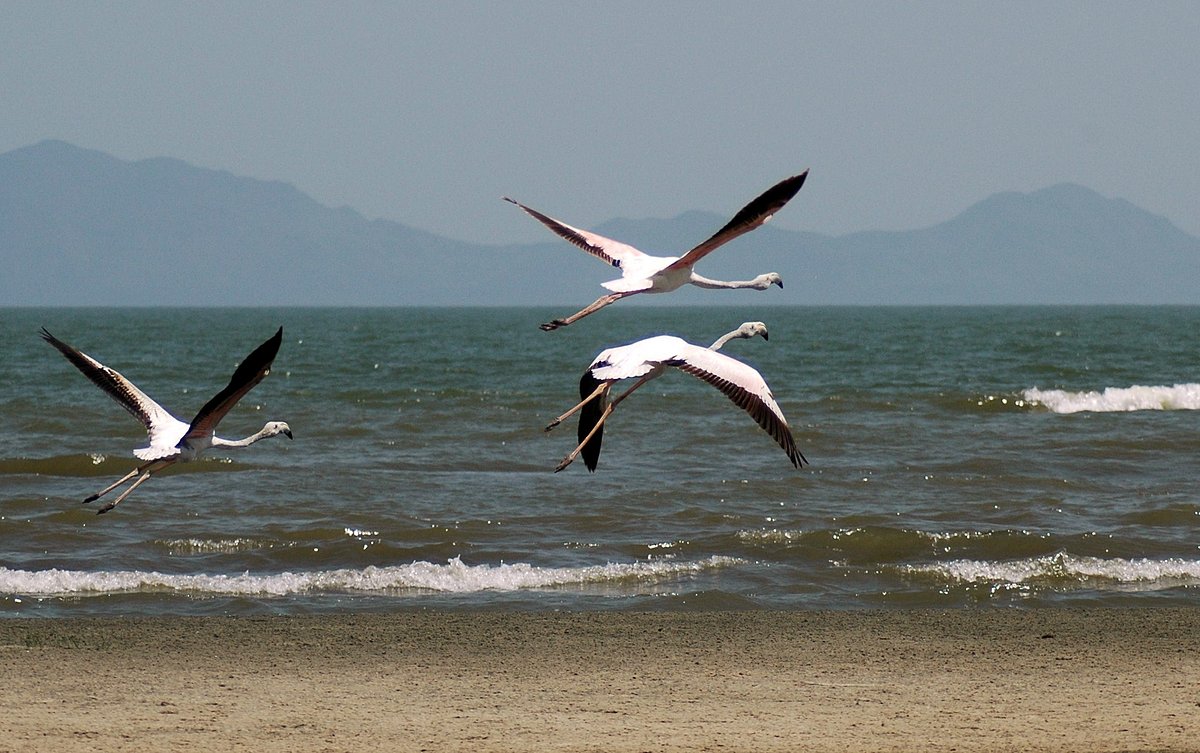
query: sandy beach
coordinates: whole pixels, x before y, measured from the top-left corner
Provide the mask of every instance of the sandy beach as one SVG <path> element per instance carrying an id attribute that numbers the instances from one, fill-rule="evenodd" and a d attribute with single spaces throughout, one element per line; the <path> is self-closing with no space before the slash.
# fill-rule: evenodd
<path id="1" fill-rule="evenodd" d="M 206 750 L 585 751 L 1198 751 L 1200 741 L 1200 609 L 920 611 L 900 612 L 592 613 L 428 612 L 310 617 L 9 619 L 0 621 L 0 749 L 17 751 Z"/>

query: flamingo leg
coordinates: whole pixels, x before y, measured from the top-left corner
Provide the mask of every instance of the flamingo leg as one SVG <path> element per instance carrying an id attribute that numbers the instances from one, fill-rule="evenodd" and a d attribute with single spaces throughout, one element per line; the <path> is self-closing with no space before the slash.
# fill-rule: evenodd
<path id="1" fill-rule="evenodd" d="M 614 293 L 602 296 L 585 308 L 563 319 L 556 319 L 547 323 L 541 324 L 540 328 L 545 331 L 552 331 L 560 327 L 568 325 L 628 295 L 633 294 L 630 292 L 624 292 L 620 293 Z"/>
<path id="2" fill-rule="evenodd" d="M 658 372 L 652 372 L 640 378 L 628 389 L 607 405 L 596 423 L 577 447 L 562 460 L 554 470 L 555 474 L 568 467 L 578 456 L 582 451 L 584 446 L 590 441 L 614 410 L 616 406 L 638 388 L 657 376 Z M 584 403 L 592 399 L 588 398 Z M 572 412 L 582 406 L 578 406 Z"/>
<path id="3" fill-rule="evenodd" d="M 604 382 L 599 385 L 590 395 L 566 412 L 556 418 L 545 427 L 544 431 L 549 432 L 563 421 L 581 409 L 588 403 L 594 399 L 602 393 L 606 392 L 611 386 L 611 382 Z"/>
<path id="4" fill-rule="evenodd" d="M 585 437 L 571 453 L 570 453 L 555 467 L 554 472 L 556 473 L 568 467 L 578 456 L 582 452 L 583 448 L 592 438 L 601 427 L 613 410 L 613 404 L 609 404 L 604 410 L 600 418 Z"/>
<path id="5" fill-rule="evenodd" d="M 150 478 L 154 471 L 152 470 L 147 470 L 132 484 L 114 500 L 106 504 L 97 510 L 97 514 L 103 514 L 112 509 L 133 492 L 137 487 Z"/>
<path id="6" fill-rule="evenodd" d="M 135 468 L 123 477 L 101 491 L 88 497 L 83 500 L 83 504 L 89 503 L 98 499 L 127 481 L 142 471 L 145 466 L 140 466 Z"/>

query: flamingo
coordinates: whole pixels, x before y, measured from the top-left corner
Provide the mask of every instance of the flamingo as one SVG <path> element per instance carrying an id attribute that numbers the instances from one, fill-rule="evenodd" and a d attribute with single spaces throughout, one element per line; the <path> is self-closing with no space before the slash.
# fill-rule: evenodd
<path id="1" fill-rule="evenodd" d="M 737 329 L 724 335 L 707 348 L 692 344 L 673 336 L 654 336 L 627 345 L 604 350 L 591 363 L 580 380 L 581 402 L 546 426 L 547 432 L 575 413 L 581 411 L 578 432 L 579 445 L 560 462 L 554 472 L 562 471 L 582 453 L 588 470 L 594 472 L 600 454 L 604 423 L 619 403 L 644 384 L 660 376 L 671 366 L 711 384 L 749 414 L 783 449 L 794 466 L 798 468 L 808 461 L 797 448 L 786 420 L 760 372 L 740 361 L 716 351 L 732 339 L 748 339 L 759 335 L 768 340 L 767 327 L 761 322 L 745 322 Z M 609 403 L 608 396 L 614 383 L 629 378 L 638 378 L 630 388 Z"/>
<path id="2" fill-rule="evenodd" d="M 622 278 L 601 284 L 612 293 L 603 296 L 575 314 L 540 325 L 541 330 L 550 331 L 568 325 L 622 298 L 639 293 L 662 293 L 674 291 L 686 284 L 713 289 L 747 289 L 766 290 L 772 285 L 784 286 L 779 273 L 772 272 L 760 275 L 749 281 L 720 281 L 700 276 L 693 269 L 695 264 L 721 245 L 764 224 L 800 190 L 808 174 L 806 170 L 776 184 L 749 203 L 715 234 L 680 257 L 651 256 L 634 247 L 566 224 L 530 208 L 508 197 L 503 199 L 514 204 L 558 235 L 588 253 L 621 270 Z"/>
<path id="3" fill-rule="evenodd" d="M 288 424 L 281 421 L 267 422 L 259 432 L 239 440 L 228 440 L 214 435 L 218 423 L 249 391 L 267 376 L 282 341 L 282 326 L 274 335 L 255 349 L 236 369 L 228 385 L 204 405 L 189 424 L 180 421 L 119 373 L 55 337 L 43 327 L 41 337 L 61 352 L 76 368 L 145 425 L 149 438 L 149 447 L 134 450 L 134 455 L 144 462 L 113 484 L 83 500 L 84 504 L 95 501 L 135 476 L 139 477 L 114 500 L 101 507 L 96 514 L 106 513 L 122 501 L 153 474 L 178 462 L 190 462 L 208 447 L 246 447 L 262 439 L 282 434 L 291 439 L 293 435 Z"/>

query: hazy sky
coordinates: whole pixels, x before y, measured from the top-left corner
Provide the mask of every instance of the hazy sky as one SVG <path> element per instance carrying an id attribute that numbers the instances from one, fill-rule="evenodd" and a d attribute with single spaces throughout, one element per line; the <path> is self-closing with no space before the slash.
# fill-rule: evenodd
<path id="1" fill-rule="evenodd" d="M 1200 2 L 1132 3 L 477 2 L 330 3 L 0 2 L 0 152 L 56 137 L 126 159 L 169 156 L 242 175 L 288 182 L 323 202 L 470 241 L 546 241 L 548 232 L 498 197 L 508 195 L 585 228 L 613 217 L 668 217 L 692 208 L 730 214 L 774 181 L 808 167 L 812 172 L 804 190 L 776 220 L 783 227 L 837 234 L 866 229 L 907 230 L 940 222 L 996 191 L 1030 191 L 1068 180 L 1133 202 L 1200 236 Z"/>

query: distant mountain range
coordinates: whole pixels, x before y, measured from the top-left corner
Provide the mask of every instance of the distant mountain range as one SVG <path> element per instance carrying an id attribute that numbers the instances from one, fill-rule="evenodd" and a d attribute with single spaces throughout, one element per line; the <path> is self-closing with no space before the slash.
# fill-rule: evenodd
<path id="1" fill-rule="evenodd" d="M 0 305 L 245 305 L 249 306 L 328 305 L 585 305 L 603 292 L 598 285 L 616 272 L 547 233 L 547 242 L 528 245 L 480 245 L 445 238 L 395 222 L 366 219 L 353 210 L 327 208 L 288 184 L 245 178 L 167 158 L 126 161 L 56 140 L 0 154 Z M 1079 185 L 1061 184 L 1030 193 L 1000 193 L 985 199 L 948 221 L 925 229 L 830 236 L 766 226 L 738 239 L 704 260 L 699 270 L 708 277 L 744 280 L 766 271 L 779 271 L 787 287 L 766 292 L 689 290 L 645 299 L 655 304 L 979 304 L 1200 303 L 1200 240 L 1122 199 L 1108 199 Z M 677 254 L 716 231 L 729 217 L 703 212 L 688 212 L 672 219 L 614 220 L 592 229 L 654 253 Z M 816 185 L 808 185 L 792 203 L 799 206 Z"/>

